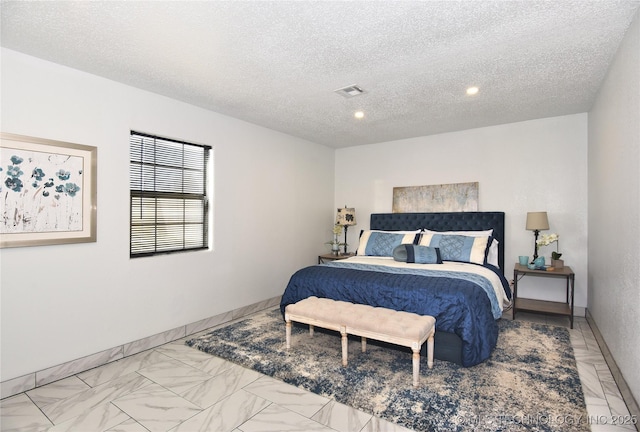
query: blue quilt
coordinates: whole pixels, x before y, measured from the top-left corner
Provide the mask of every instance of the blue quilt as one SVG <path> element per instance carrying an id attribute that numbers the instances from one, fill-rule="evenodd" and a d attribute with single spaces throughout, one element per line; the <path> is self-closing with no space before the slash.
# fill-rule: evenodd
<path id="1" fill-rule="evenodd" d="M 424 270 L 392 269 L 382 266 L 335 261 L 326 264 L 306 267 L 293 274 L 282 297 L 280 308 L 283 314 L 286 306 L 311 296 L 322 297 L 433 316 L 436 318 L 436 331 L 454 333 L 462 339 L 462 363 L 466 368 L 480 363 L 488 358 L 497 344 L 498 328 L 496 320 L 496 296 L 493 288 L 487 289 L 487 279 L 472 273 L 459 273 Z M 499 275 L 507 297 L 511 299 L 511 293 L 506 279 L 495 267 L 486 266 Z"/>

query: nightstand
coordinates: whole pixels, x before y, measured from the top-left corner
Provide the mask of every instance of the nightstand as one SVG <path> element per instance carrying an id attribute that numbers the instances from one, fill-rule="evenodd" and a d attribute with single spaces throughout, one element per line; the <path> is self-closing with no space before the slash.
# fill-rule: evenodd
<path id="1" fill-rule="evenodd" d="M 571 327 L 573 330 L 574 296 L 574 289 L 575 275 L 572 269 L 567 266 L 552 271 L 540 270 L 532 270 L 525 266 L 516 263 L 514 268 L 513 295 L 513 319 L 515 319 L 517 311 L 537 312 L 547 314 L 554 315 L 569 316 Z M 524 298 L 518 298 L 517 293 L 518 279 L 525 276 L 566 278 L 566 302 L 561 302 L 547 301 Z"/>
<path id="2" fill-rule="evenodd" d="M 335 255 L 331 253 L 328 254 L 318 255 L 318 264 L 321 264 L 330 261 L 340 260 L 355 256 L 353 255 L 355 254 L 351 253 L 338 255 Z"/>

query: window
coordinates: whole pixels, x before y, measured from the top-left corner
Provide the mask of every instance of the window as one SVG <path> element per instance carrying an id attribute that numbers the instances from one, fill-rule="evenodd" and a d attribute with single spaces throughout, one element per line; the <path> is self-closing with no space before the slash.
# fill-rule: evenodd
<path id="1" fill-rule="evenodd" d="M 208 213 L 209 209 L 207 196 L 208 162 L 211 147 L 193 144 L 131 131 L 130 146 L 130 256 L 135 257 L 182 251 L 204 249 L 208 248 Z"/>

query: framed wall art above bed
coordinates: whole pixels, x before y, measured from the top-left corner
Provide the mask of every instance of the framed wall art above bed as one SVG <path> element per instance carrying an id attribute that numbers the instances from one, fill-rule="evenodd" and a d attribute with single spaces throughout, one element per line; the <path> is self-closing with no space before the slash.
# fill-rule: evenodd
<path id="1" fill-rule="evenodd" d="M 478 211 L 479 183 L 477 182 L 446 184 L 419 186 L 393 187 L 393 196 L 392 213 L 419 212 L 457 212 Z"/>

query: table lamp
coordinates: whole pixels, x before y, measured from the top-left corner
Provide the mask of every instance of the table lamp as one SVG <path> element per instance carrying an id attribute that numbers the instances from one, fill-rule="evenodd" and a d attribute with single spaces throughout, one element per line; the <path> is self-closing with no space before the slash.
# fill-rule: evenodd
<path id="1" fill-rule="evenodd" d="M 348 226 L 356 225 L 357 224 L 355 212 L 355 208 L 347 208 L 346 206 L 343 208 L 337 208 L 336 224 L 344 227 L 345 238 L 344 245 L 344 254 L 347 255 L 347 232 Z"/>

